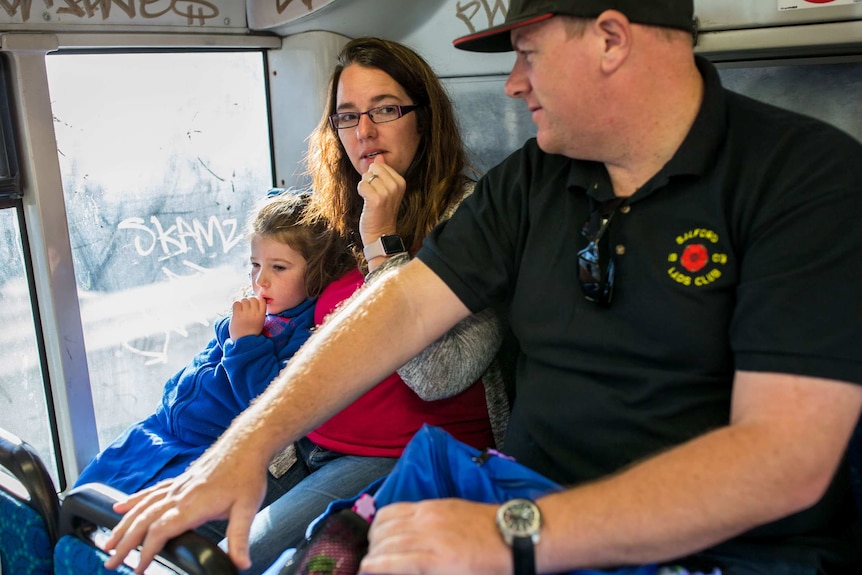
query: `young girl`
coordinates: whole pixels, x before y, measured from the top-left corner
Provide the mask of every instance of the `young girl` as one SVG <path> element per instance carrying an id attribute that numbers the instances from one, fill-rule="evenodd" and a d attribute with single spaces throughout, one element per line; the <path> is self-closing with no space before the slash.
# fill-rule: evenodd
<path id="1" fill-rule="evenodd" d="M 181 473 L 218 438 L 234 418 L 262 392 L 309 336 L 314 323 L 315 300 L 326 285 L 344 273 L 352 263 L 345 246 L 325 225 L 300 222 L 308 204 L 308 194 L 285 193 L 264 201 L 248 224 L 251 253 L 251 287 L 254 295 L 234 301 L 231 314 L 215 322 L 215 337 L 189 364 L 166 383 L 161 402 L 151 416 L 133 425 L 90 462 L 78 478 L 76 485 L 92 482 L 105 483 L 128 494 Z M 270 475 L 266 504 L 287 491 Z"/>

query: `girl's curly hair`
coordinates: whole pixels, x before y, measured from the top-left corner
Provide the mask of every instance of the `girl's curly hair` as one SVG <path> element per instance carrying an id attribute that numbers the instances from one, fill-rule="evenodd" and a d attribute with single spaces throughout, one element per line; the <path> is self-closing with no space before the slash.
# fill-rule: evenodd
<path id="1" fill-rule="evenodd" d="M 257 209 L 247 223 L 247 237 L 260 237 L 271 238 L 289 246 L 301 254 L 306 259 L 305 284 L 308 297 L 317 297 L 329 283 L 338 278 L 356 264 L 343 237 L 321 220 L 307 220 L 306 213 L 310 203 L 311 193 L 288 190 L 277 195 L 267 197 L 264 201 L 260 202 Z"/>

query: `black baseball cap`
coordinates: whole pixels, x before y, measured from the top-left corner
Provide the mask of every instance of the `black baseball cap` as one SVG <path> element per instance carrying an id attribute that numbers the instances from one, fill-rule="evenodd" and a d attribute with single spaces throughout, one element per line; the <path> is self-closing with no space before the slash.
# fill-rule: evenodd
<path id="1" fill-rule="evenodd" d="M 694 33 L 693 0 L 511 0 L 504 23 L 454 40 L 454 46 L 460 49 L 479 52 L 500 52 L 511 51 L 510 31 L 516 28 L 539 22 L 557 15 L 566 15 L 585 18 L 595 18 L 606 10 L 616 10 L 624 14 L 632 22 L 642 24 L 682 29 Z"/>

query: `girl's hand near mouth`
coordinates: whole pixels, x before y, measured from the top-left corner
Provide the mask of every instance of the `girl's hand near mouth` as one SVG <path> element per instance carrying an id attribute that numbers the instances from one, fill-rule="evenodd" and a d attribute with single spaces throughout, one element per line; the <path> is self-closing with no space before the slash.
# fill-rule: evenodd
<path id="1" fill-rule="evenodd" d="M 231 339 L 235 341 L 241 337 L 247 335 L 260 335 L 262 332 L 266 315 L 266 301 L 260 297 L 254 296 L 240 299 L 234 302 L 232 308 L 232 313 L 229 325 L 229 331 Z"/>

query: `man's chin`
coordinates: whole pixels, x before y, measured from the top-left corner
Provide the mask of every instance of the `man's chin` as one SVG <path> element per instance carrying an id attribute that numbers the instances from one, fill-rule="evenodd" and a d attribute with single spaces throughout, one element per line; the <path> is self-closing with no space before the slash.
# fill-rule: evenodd
<path id="1" fill-rule="evenodd" d="M 548 133 L 542 130 L 538 130 L 536 137 L 538 146 L 544 152 L 550 154 L 558 154 L 562 153 L 559 145 Z"/>

